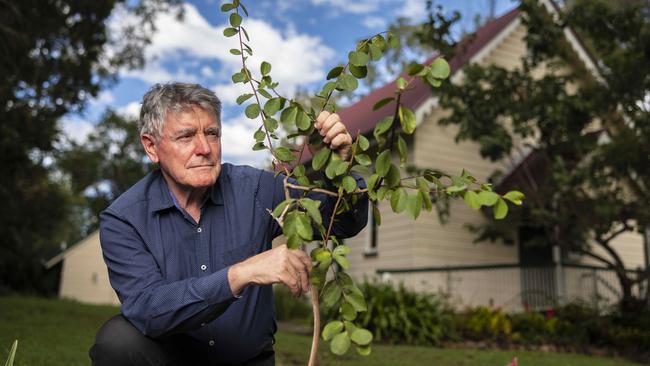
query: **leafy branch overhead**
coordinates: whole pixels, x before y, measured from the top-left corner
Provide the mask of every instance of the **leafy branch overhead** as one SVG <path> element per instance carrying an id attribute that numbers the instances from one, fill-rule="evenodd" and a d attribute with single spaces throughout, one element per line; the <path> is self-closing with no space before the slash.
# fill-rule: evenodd
<path id="1" fill-rule="evenodd" d="M 251 90 L 237 98 L 237 104 L 245 105 L 245 115 L 252 119 L 261 119 L 260 127 L 254 132 L 255 143 L 252 150 L 268 150 L 272 156 L 274 169 L 285 174 L 285 200 L 271 211 L 271 215 L 282 227 L 289 248 L 298 249 L 318 238 L 318 245 L 310 253 L 315 264 L 311 276 L 315 323 L 315 336 L 321 333 L 323 339 L 330 342 L 330 350 L 337 355 L 345 354 L 353 344 L 359 354 L 368 355 L 371 351 L 372 333 L 354 324 L 359 313 L 367 311 L 366 301 L 363 294 L 348 274 L 350 248 L 342 244 L 330 233 L 336 216 L 352 207 L 363 195 L 367 195 L 372 204 L 375 222 L 381 222 L 378 206 L 380 201 L 388 201 L 395 213 L 406 212 L 415 220 L 423 209 L 432 211 L 432 201 L 441 196 L 462 198 L 471 208 L 492 207 L 496 219 L 504 218 L 508 210 L 507 201 L 519 205 L 524 195 L 513 190 L 502 196 L 492 191 L 491 185 L 479 182 L 464 170 L 460 176 L 450 176 L 424 171 L 414 176 L 403 177 L 402 172 L 408 157 L 408 148 L 404 136 L 413 134 L 417 126 L 416 114 L 402 102 L 402 96 L 413 88 L 413 83 L 417 80 L 438 88 L 450 74 L 450 67 L 442 57 L 427 65 L 411 63 L 397 80 L 394 96 L 376 102 L 374 109 L 391 108 L 393 113 L 379 121 L 370 136 L 357 132 L 349 160 L 344 160 L 325 143 L 314 126 L 317 115 L 324 110 L 335 112 L 337 107 L 332 100 L 333 93 L 354 91 L 359 86 L 359 80 L 367 76 L 369 63 L 380 60 L 386 52 L 398 44 L 392 34 L 383 32 L 361 40 L 349 54 L 347 62 L 330 70 L 327 75 L 327 81 L 316 95 L 317 102 L 307 107 L 296 100 L 284 97 L 277 90 L 278 83 L 271 77 L 272 65 L 265 61 L 255 68 L 249 65 L 253 50 L 250 46 L 250 37 L 243 23 L 243 16 L 248 16 L 248 10 L 240 0 L 221 5 L 221 10 L 229 14 L 229 25 L 222 33 L 227 37 L 237 37 L 239 47 L 231 49 L 230 53 L 240 58 L 242 68 L 232 76 L 233 83 L 247 84 Z M 337 198 L 329 222 L 324 222 L 320 209 L 320 202 L 309 198 L 309 192 L 319 192 Z M 320 331 L 318 305 L 319 298 L 324 306 L 339 308 L 340 319 L 327 324 Z M 311 148 L 314 156 L 309 167 L 302 163 L 305 148 Z M 281 128 L 286 132 L 286 138 L 300 147 L 283 146 Z M 367 177 L 367 187 L 359 187 L 358 175 Z M 313 178 L 322 175 L 328 178 L 329 184 Z M 316 352 L 313 348 L 310 365 Z M 334 262 L 342 270 L 335 270 Z"/>

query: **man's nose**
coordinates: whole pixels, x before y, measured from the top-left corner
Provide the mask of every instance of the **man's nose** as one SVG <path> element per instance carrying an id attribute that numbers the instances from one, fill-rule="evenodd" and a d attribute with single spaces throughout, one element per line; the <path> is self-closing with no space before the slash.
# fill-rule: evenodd
<path id="1" fill-rule="evenodd" d="M 195 144 L 195 153 L 198 155 L 209 155 L 211 152 L 211 147 L 205 135 L 206 134 L 198 134 L 196 135 Z"/>

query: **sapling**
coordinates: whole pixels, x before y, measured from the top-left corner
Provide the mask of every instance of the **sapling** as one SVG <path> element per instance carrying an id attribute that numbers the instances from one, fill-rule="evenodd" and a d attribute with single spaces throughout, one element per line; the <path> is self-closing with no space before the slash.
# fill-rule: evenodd
<path id="1" fill-rule="evenodd" d="M 221 5 L 221 10 L 229 15 L 229 25 L 222 33 L 227 37 L 236 37 L 238 47 L 229 51 L 241 60 L 241 69 L 232 75 L 233 83 L 247 85 L 250 91 L 239 96 L 235 102 L 246 105 L 245 114 L 248 118 L 260 120 L 260 127 L 254 132 L 255 143 L 252 150 L 267 150 L 271 155 L 274 170 L 284 175 L 285 200 L 269 212 L 281 227 L 289 248 L 306 250 L 306 244 L 316 241 L 316 246 L 310 253 L 314 266 L 311 276 L 311 298 L 314 319 L 312 345 L 308 365 L 315 365 L 319 336 L 330 343 L 330 351 L 338 355 L 345 354 L 353 344 L 360 355 L 370 355 L 373 334 L 355 323 L 358 314 L 367 310 L 364 295 L 348 274 L 350 248 L 340 242 L 332 233 L 332 226 L 338 214 L 347 210 L 364 194 L 370 201 L 375 222 L 381 225 L 381 217 L 378 206 L 381 201 L 389 201 L 394 213 L 405 212 L 416 220 L 423 209 L 431 212 L 435 200 L 443 198 L 462 198 L 470 208 L 492 207 L 495 219 L 505 218 L 508 210 L 507 200 L 516 205 L 522 204 L 523 193 L 511 191 L 503 195 L 494 192 L 490 184 L 480 182 L 464 169 L 457 177 L 426 169 L 416 170 L 414 175 L 402 176 L 407 158 L 407 144 L 403 136 L 413 134 L 416 129 L 416 116 L 402 101 L 403 95 L 411 91 L 415 83 L 421 82 L 436 88 L 450 75 L 450 68 L 444 57 L 438 57 L 430 64 L 411 63 L 396 81 L 394 95 L 376 102 L 373 109 L 390 109 L 390 115 L 376 123 L 370 140 L 359 131 L 349 131 L 355 135 L 349 158 L 332 152 L 313 125 L 320 111 L 336 112 L 337 107 L 332 98 L 335 92 L 351 92 L 358 88 L 358 80 L 367 76 L 367 63 L 378 61 L 386 51 L 397 46 L 396 38 L 388 32 L 378 33 L 359 41 L 349 54 L 347 62 L 330 70 L 326 82 L 309 108 L 297 100 L 282 96 L 277 90 L 278 84 L 271 76 L 272 65 L 264 60 L 254 71 L 249 64 L 253 53 L 248 32 L 243 25 L 243 17 L 248 15 L 248 10 L 240 0 Z M 328 223 L 324 221 L 319 210 L 320 202 L 307 197 L 309 192 L 318 192 L 337 198 Z M 324 306 L 338 308 L 340 317 L 320 328 L 320 303 Z M 367 188 L 359 188 L 353 173 L 367 177 Z M 310 149 L 312 157 L 309 167 L 302 164 L 305 149 Z M 325 174 L 330 183 L 314 180 L 311 173 Z M 292 191 L 301 193 L 298 198 L 290 196 Z"/>

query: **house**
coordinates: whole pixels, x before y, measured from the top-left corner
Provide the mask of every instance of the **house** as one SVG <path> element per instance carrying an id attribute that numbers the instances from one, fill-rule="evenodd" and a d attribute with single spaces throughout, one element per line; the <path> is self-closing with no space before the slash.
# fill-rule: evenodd
<path id="1" fill-rule="evenodd" d="M 451 215 L 447 225 L 440 224 L 436 212 L 424 213 L 415 221 L 403 214 L 394 214 L 387 202 L 379 206 L 383 222 L 378 226 L 372 222 L 356 237 L 345 241 L 351 248 L 349 273 L 358 280 L 376 278 L 393 279 L 419 291 L 442 292 L 450 296 L 455 304 L 460 306 L 483 305 L 500 307 L 510 311 L 519 311 L 525 308 L 546 308 L 560 301 L 579 299 L 591 301 L 597 306 L 600 301 L 613 302 L 620 296 L 619 286 L 615 275 L 582 258 L 577 259 L 581 264 L 577 266 L 566 266 L 557 248 L 540 251 L 502 243 L 473 243 L 475 235 L 465 228 L 467 224 L 478 225 L 488 220 L 482 213 L 473 211 L 459 200 L 451 204 Z M 451 174 L 460 174 L 460 169 L 465 168 L 482 182 L 497 169 L 509 173 L 515 172 L 530 156 L 530 151 L 518 142 L 519 147 L 509 160 L 495 163 L 481 158 L 478 144 L 466 141 L 455 143 L 456 126 L 443 127 L 436 122 L 449 112 L 438 106 L 437 98 L 426 84 L 417 81 L 413 90 L 402 96 L 402 102 L 415 112 L 418 127 L 408 144 L 410 164 L 423 168 L 433 168 Z M 509 69 L 518 67 L 527 50 L 524 40 L 526 30 L 518 10 L 514 9 L 504 15 L 487 23 L 478 29 L 474 37 L 469 37 L 460 43 L 454 57 L 448 60 L 452 70 L 451 81 L 456 83 L 463 78 L 462 67 L 468 63 L 493 64 Z M 338 112 L 350 131 L 371 135 L 375 124 L 393 111 L 388 107 L 373 111 L 372 106 L 381 99 L 392 96 L 396 88 L 395 82 L 391 82 L 367 95 L 354 104 Z M 641 235 L 629 233 L 617 238 L 613 244 L 630 270 L 648 266 L 644 257 L 644 243 Z M 565 36 L 581 62 L 599 79 L 598 70 L 594 61 L 575 34 L 567 28 Z M 540 0 L 551 14 L 557 14 L 556 4 L 549 0 Z M 547 71 L 540 67 L 535 72 L 541 75 Z"/>
<path id="2" fill-rule="evenodd" d="M 564 266 L 557 251 L 536 252 L 501 243 L 474 244 L 475 235 L 466 229 L 467 224 L 477 225 L 487 221 L 485 215 L 467 208 L 463 202 L 456 201 L 451 204 L 451 215 L 446 225 L 440 223 L 436 212 L 423 212 L 416 222 L 402 214 L 394 214 L 387 204 L 380 206 L 382 225 L 378 226 L 371 222 L 357 237 L 345 240 L 351 248 L 349 273 L 358 280 L 377 278 L 403 282 L 415 290 L 447 293 L 458 306 L 485 305 L 517 311 L 528 306 L 544 308 L 558 299 L 613 300 L 617 297 L 618 284 L 613 273 L 598 268 L 586 261 L 579 267 Z M 418 127 L 409 145 L 409 163 L 421 167 L 433 167 L 456 175 L 464 167 L 483 182 L 497 168 L 511 173 L 532 156 L 522 147 L 509 161 L 495 163 L 481 159 L 478 145 L 472 142 L 455 142 L 455 126 L 443 127 L 436 122 L 448 112 L 441 109 L 429 87 L 417 82 L 414 90 L 404 95 L 403 102 L 415 111 Z M 517 10 L 513 10 L 479 28 L 475 37 L 461 43 L 462 51 L 449 61 L 452 69 L 452 83 L 462 79 L 462 66 L 468 63 L 493 64 L 508 68 L 517 67 L 527 48 L 523 40 L 526 31 Z M 62 262 L 60 296 L 93 303 L 119 303 L 109 283 L 99 244 L 99 234 L 95 232 L 48 262 L 48 269 Z M 366 133 L 388 113 L 388 108 L 372 111 L 375 102 L 394 93 L 395 83 L 388 83 L 339 113 L 350 131 Z M 643 253 L 644 242 L 640 235 L 629 233 L 616 239 L 615 246 L 630 269 L 648 266 Z M 582 62 L 597 76 L 598 71 L 594 62 L 575 35 L 567 29 L 565 36 Z M 553 2 L 541 0 L 550 12 L 556 11 Z M 535 266 L 535 260 L 543 257 L 549 265 Z"/>
<path id="3" fill-rule="evenodd" d="M 107 268 L 102 255 L 99 238 L 99 229 L 45 263 L 45 268 L 50 269 L 60 264 L 61 268 L 60 283 L 58 293 L 59 297 L 76 300 L 85 303 L 119 305 L 119 300 L 109 282 Z"/>

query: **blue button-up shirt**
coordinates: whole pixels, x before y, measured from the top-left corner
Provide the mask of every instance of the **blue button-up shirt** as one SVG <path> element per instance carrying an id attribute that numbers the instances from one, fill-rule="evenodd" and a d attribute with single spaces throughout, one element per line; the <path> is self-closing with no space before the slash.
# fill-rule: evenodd
<path id="1" fill-rule="evenodd" d="M 159 169 L 150 173 L 111 204 L 100 216 L 100 237 L 104 258 L 108 267 L 110 281 L 120 300 L 122 314 L 145 335 L 156 337 L 179 332 L 187 333 L 203 345 L 207 358 L 222 363 L 239 363 L 252 358 L 271 345 L 276 328 L 274 316 L 272 286 L 248 286 L 239 297 L 233 296 L 227 277 L 227 271 L 231 265 L 271 248 L 271 241 L 283 231 L 267 211 L 284 200 L 283 176 L 249 167 L 222 164 L 222 170 L 216 184 L 207 192 L 198 224 L 186 211 L 176 205 Z M 365 225 L 367 220 L 367 199 L 361 197 L 350 212 L 337 216 L 332 232 L 339 237 L 355 236 Z M 321 200 L 321 211 L 324 221 L 328 222 L 336 200 L 325 195 L 312 193 L 309 197 Z M 359 187 L 365 187 L 363 180 L 357 177 Z M 294 197 L 305 192 L 294 191 Z"/>

